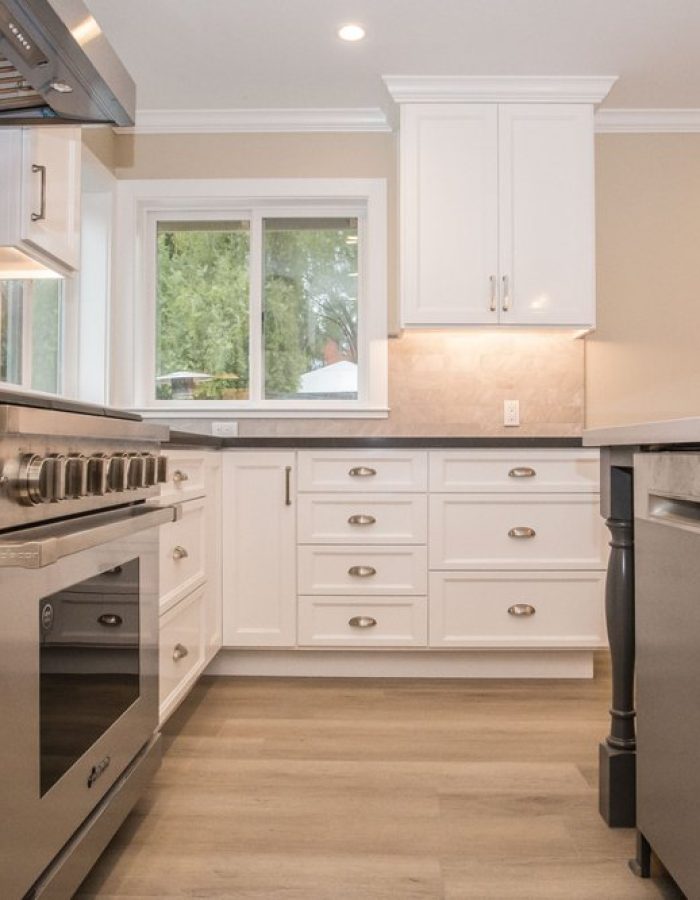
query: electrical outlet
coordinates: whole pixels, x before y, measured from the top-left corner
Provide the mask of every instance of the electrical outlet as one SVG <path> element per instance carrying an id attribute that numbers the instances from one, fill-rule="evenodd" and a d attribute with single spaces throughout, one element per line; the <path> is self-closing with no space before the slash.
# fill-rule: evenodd
<path id="1" fill-rule="evenodd" d="M 238 437 L 238 421 L 216 421 L 212 423 L 212 433 L 214 436 L 227 437 Z"/>
<path id="2" fill-rule="evenodd" d="M 504 400 L 503 421 L 504 426 L 509 427 L 520 426 L 519 407 L 519 400 Z"/>

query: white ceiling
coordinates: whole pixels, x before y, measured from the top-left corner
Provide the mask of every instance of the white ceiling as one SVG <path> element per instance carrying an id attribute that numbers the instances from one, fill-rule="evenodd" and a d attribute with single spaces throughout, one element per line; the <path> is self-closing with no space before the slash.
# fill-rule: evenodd
<path id="1" fill-rule="evenodd" d="M 139 109 L 325 108 L 392 107 L 380 75 L 620 75 L 604 106 L 615 108 L 700 108 L 700 0 L 117 0 L 87 0 L 90 8 L 137 83 Z M 344 22 L 362 22 L 368 35 L 362 43 L 345 44 L 336 37 L 336 28 Z"/>

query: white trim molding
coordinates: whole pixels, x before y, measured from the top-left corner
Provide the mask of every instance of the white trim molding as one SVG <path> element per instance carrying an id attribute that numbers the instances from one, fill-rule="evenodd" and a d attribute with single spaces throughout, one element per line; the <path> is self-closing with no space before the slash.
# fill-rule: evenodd
<path id="1" fill-rule="evenodd" d="M 391 96 L 397 103 L 420 102 L 472 102 L 514 102 L 588 103 L 597 104 L 605 98 L 616 81 L 618 76 L 565 76 L 559 77 L 537 76 L 421 76 L 386 75 L 383 80 Z"/>
<path id="2" fill-rule="evenodd" d="M 146 109 L 137 112 L 135 127 L 114 128 L 116 133 L 161 134 L 267 133 L 372 132 L 391 132 L 391 127 L 383 110 L 379 108 L 312 108 L 264 109 Z"/>
<path id="3" fill-rule="evenodd" d="M 595 117 L 595 129 L 597 133 L 700 133 L 700 108 L 645 109 L 608 109 L 598 110 Z"/>

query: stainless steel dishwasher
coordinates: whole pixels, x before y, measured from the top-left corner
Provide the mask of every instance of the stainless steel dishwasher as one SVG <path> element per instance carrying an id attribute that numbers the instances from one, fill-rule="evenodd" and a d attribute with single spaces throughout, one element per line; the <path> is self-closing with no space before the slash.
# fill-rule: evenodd
<path id="1" fill-rule="evenodd" d="M 637 750 L 637 826 L 648 857 L 649 844 L 688 898 L 700 898 L 700 865 L 697 842 L 700 831 L 700 545 L 700 452 L 643 453 L 635 457 L 635 546 L 638 746 Z"/>

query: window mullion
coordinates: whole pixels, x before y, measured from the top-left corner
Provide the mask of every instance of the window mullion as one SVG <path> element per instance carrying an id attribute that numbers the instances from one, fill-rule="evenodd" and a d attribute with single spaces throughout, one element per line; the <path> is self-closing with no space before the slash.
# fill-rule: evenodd
<path id="1" fill-rule="evenodd" d="M 258 211 L 253 211 L 251 218 L 250 262 L 250 288 L 249 389 L 250 401 L 259 402 L 263 399 L 263 364 L 264 360 L 263 307 L 263 259 L 262 236 L 262 214 Z"/>

